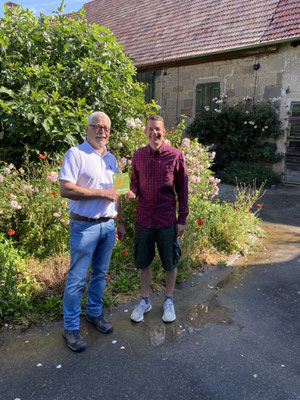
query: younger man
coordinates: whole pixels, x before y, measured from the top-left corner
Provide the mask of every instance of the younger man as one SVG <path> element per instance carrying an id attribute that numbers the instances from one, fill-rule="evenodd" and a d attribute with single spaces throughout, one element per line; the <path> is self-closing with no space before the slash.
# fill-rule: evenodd
<path id="1" fill-rule="evenodd" d="M 175 285 L 180 252 L 177 238 L 183 234 L 188 213 L 188 177 L 183 155 L 181 151 L 168 145 L 163 139 L 166 132 L 163 118 L 158 115 L 152 115 L 147 118 L 145 132 L 149 144 L 139 149 L 134 153 L 132 161 L 132 173 L 130 190 L 126 195 L 126 199 L 138 198 L 136 213 L 135 256 L 136 269 L 140 269 L 141 289 L 141 301 L 131 314 L 131 320 L 138 322 L 143 320 L 144 313 L 149 312 L 152 308 L 149 298 L 149 294 L 152 274 L 151 269 L 151 263 L 155 254 L 155 244 L 156 242 L 163 267 L 166 272 L 166 295 L 164 305 L 164 312 L 162 318 L 164 322 L 173 322 L 176 318 L 175 311 L 172 297 Z M 176 202 L 175 191 L 178 199 L 178 219 L 176 219 Z"/>

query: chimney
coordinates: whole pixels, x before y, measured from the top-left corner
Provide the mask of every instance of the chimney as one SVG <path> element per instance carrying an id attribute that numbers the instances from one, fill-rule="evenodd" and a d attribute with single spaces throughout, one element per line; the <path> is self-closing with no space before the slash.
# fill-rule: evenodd
<path id="1" fill-rule="evenodd" d="M 19 5 L 13 2 L 8 2 L 4 4 L 6 5 L 6 6 L 10 8 L 12 8 L 17 6 Z"/>

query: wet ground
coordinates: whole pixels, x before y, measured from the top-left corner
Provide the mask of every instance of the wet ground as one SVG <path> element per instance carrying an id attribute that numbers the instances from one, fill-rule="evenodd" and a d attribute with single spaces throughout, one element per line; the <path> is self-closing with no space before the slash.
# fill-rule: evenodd
<path id="1" fill-rule="evenodd" d="M 299 204 L 300 187 L 281 187 L 268 192 L 260 202 L 264 204 L 262 215 L 266 237 L 253 255 L 235 260 L 230 266 L 218 266 L 195 276 L 190 280 L 177 286 L 174 295 L 177 319 L 173 324 L 165 324 L 161 321 L 163 294 L 157 293 L 151 297 L 153 308 L 139 324 L 131 323 L 129 316 L 135 302 L 128 303 L 117 308 L 109 317 L 114 327 L 114 332 L 108 336 L 100 334 L 82 319 L 81 329 L 89 347 L 84 352 L 77 354 L 67 350 L 61 334 L 61 323 L 55 323 L 41 329 L 33 329 L 23 333 L 4 332 L 0 336 L 0 399 L 39 399 L 43 400 L 78 399 L 142 399 L 256 400 L 300 400 L 300 319 L 299 315 L 300 295 L 300 222 Z M 221 189 L 221 197 L 228 200 L 232 195 L 232 187 L 223 185 Z"/>

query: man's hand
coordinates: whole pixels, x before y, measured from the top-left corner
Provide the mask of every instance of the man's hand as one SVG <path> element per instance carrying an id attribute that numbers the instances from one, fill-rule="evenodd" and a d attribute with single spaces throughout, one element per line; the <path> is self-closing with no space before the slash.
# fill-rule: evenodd
<path id="1" fill-rule="evenodd" d="M 129 191 L 125 194 L 125 198 L 126 200 L 135 199 L 136 197 L 136 196 L 131 190 Z"/>
<path id="2" fill-rule="evenodd" d="M 119 192 L 115 189 L 102 189 L 103 195 L 103 197 L 113 202 L 114 201 L 116 201 L 120 196 Z"/>
<path id="3" fill-rule="evenodd" d="M 181 235 L 183 234 L 185 229 L 185 225 L 179 224 L 178 223 L 176 228 L 177 232 L 177 237 L 183 236 Z"/>
<path id="4" fill-rule="evenodd" d="M 122 242 L 125 238 L 126 234 L 124 222 L 119 222 L 117 226 L 117 231 L 118 239 Z"/>

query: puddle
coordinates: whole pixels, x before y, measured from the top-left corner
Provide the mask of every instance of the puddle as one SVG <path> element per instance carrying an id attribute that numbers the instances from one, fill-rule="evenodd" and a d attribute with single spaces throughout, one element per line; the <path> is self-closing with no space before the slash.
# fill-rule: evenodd
<path id="1" fill-rule="evenodd" d="M 208 302 L 195 305 L 187 311 L 186 316 L 182 319 L 177 319 L 174 323 L 161 326 L 150 334 L 150 343 L 154 346 L 159 346 L 168 341 L 171 341 L 188 334 L 192 334 L 200 331 L 206 324 L 229 325 L 234 321 L 228 317 L 230 310 L 219 303 L 217 295 L 213 295 Z"/>
<path id="2" fill-rule="evenodd" d="M 217 290 L 219 290 L 231 284 L 241 284 L 241 283 L 249 271 L 247 268 L 248 267 L 235 267 L 235 269 L 228 274 L 225 279 L 221 281 L 215 286 Z"/>

